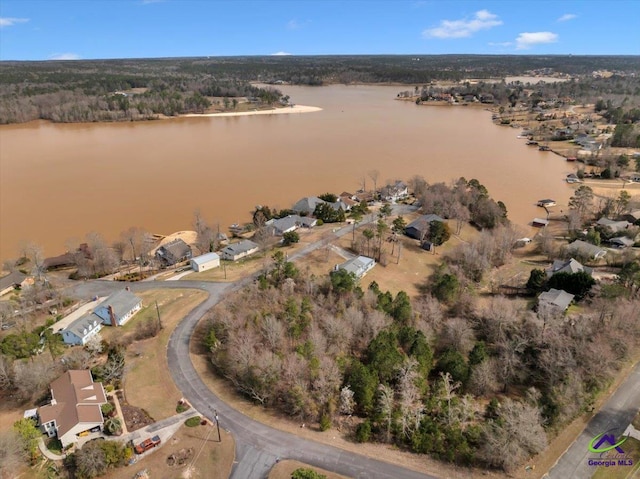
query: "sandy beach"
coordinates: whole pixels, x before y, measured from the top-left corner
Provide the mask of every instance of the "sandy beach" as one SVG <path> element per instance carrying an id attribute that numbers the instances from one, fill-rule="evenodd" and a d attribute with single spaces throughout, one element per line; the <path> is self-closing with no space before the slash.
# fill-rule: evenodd
<path id="1" fill-rule="evenodd" d="M 268 110 L 259 110 L 239 112 L 210 113 L 196 114 L 190 114 L 180 115 L 180 117 L 229 117 L 242 116 L 263 115 L 284 114 L 305 113 L 321 111 L 323 109 L 315 106 L 293 105 L 295 106 L 279 108 Z"/>

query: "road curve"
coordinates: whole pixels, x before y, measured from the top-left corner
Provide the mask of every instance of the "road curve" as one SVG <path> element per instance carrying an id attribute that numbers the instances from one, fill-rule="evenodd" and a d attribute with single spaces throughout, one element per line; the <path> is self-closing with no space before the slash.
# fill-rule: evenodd
<path id="1" fill-rule="evenodd" d="M 293 459 L 355 478 L 406 479 L 436 479 L 435 477 L 305 439 L 275 429 L 258 422 L 237 411 L 217 397 L 203 382 L 192 364 L 189 354 L 189 342 L 198 322 L 209 309 L 222 298 L 223 293 L 233 288 L 230 284 L 213 284 L 208 289 L 210 297 L 189 313 L 176 328 L 170 338 L 167 352 L 169 369 L 175 383 L 182 393 L 197 410 L 211 419 L 218 413 L 220 425 L 233 434 L 236 442 L 236 461 L 230 477 L 237 479 L 260 479 L 265 478 L 277 459 Z M 177 281 L 165 286 L 198 287 L 199 282 Z"/>

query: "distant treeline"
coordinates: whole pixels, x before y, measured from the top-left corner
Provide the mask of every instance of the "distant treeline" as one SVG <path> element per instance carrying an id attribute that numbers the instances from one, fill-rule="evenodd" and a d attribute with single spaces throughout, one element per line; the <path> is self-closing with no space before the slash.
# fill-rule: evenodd
<path id="1" fill-rule="evenodd" d="M 282 98 L 278 90 L 253 87 L 249 82 L 255 81 L 273 84 L 321 85 L 327 83 L 398 83 L 426 85 L 433 81 L 495 78 L 535 71 L 542 73 L 559 72 L 579 76 L 589 74 L 595 70 L 608 70 L 615 73 L 614 77 L 602 82 L 581 80 L 558 85 L 559 93 L 579 97 L 590 95 L 639 95 L 640 56 L 519 56 L 489 55 L 397 55 L 391 56 L 295 56 L 189 58 L 165 59 L 22 62 L 0 62 L 0 124 L 45 119 L 60 122 L 135 120 L 153 118 L 158 114 L 169 115 L 203 111 L 211 105 L 210 97 L 251 97 L 269 105 Z"/>

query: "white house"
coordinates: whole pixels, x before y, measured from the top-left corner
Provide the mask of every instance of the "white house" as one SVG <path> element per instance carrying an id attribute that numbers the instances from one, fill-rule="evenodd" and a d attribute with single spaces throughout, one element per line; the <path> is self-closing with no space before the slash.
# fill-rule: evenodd
<path id="1" fill-rule="evenodd" d="M 216 252 L 211 252 L 191 259 L 191 268 L 196 272 L 202 272 L 211 269 L 216 268 L 220 266 L 220 257 Z"/>
<path id="2" fill-rule="evenodd" d="M 142 308 L 142 299 L 133 294 L 126 288 L 111 295 L 94 309 L 94 314 L 98 316 L 104 325 L 118 326 L 122 326 L 137 312 Z"/>
<path id="3" fill-rule="evenodd" d="M 336 266 L 335 270 L 342 269 L 354 274 L 356 278 L 360 279 L 369 271 L 374 267 L 376 263 L 374 259 L 368 257 L 362 256 L 358 256 L 347 261 L 341 264 Z"/>
<path id="4" fill-rule="evenodd" d="M 259 250 L 259 245 L 249 240 L 244 240 L 237 243 L 231 244 L 227 246 L 221 251 L 222 257 L 225 260 L 236 261 L 244 257 L 251 255 Z"/>
<path id="5" fill-rule="evenodd" d="M 84 315 L 72 322 L 65 328 L 58 332 L 62 335 L 63 343 L 70 345 L 85 345 L 91 337 L 95 336 L 102 328 L 102 319 L 97 315 L 92 312 Z"/>
<path id="6" fill-rule="evenodd" d="M 89 370 L 69 370 L 50 384 L 51 398 L 50 404 L 37 408 L 37 414 L 41 430 L 50 437 L 57 436 L 63 447 L 77 442 L 79 434 L 88 431 L 97 431 L 101 429 L 103 424 L 103 416 L 101 410 L 101 405 L 107 402 L 102 383 L 94 383 Z"/>

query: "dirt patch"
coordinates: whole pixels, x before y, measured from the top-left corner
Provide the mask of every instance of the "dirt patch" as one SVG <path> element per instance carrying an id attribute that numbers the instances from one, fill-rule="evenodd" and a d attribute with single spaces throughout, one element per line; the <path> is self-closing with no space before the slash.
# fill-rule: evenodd
<path id="1" fill-rule="evenodd" d="M 117 395 L 124 418 L 125 423 L 129 432 L 132 432 L 154 423 L 155 421 L 145 410 L 128 404 L 121 391 L 117 391 Z"/>
<path id="2" fill-rule="evenodd" d="M 290 460 L 285 461 L 281 461 L 273 467 L 268 476 L 268 479 L 290 479 L 292 474 L 296 469 L 301 468 L 311 469 L 316 472 L 323 475 L 328 479 L 347 479 L 349 477 L 337 474 L 296 461 Z"/>
<path id="3" fill-rule="evenodd" d="M 204 426 L 189 428 L 183 426 L 168 440 L 129 467 L 117 469 L 102 477 L 109 479 L 133 478 L 136 473 L 146 470 L 149 478 L 154 479 L 227 479 L 230 474 L 234 458 L 235 447 L 233 437 L 221 429 L 221 441 L 218 441 L 216 429 L 210 426 Z"/>
<path id="4" fill-rule="evenodd" d="M 187 464 L 194 453 L 194 448 L 184 448 L 174 453 L 169 455 L 166 460 L 168 467 L 183 467 Z"/>

